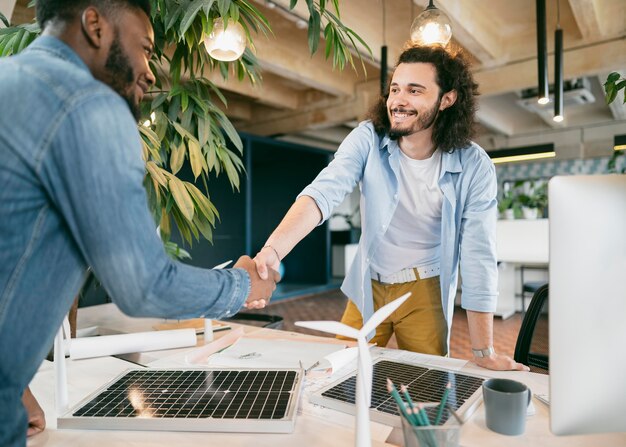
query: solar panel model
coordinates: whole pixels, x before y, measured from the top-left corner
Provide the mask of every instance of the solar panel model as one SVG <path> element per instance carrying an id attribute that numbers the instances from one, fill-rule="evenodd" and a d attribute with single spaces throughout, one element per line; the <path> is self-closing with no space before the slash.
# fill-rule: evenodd
<path id="1" fill-rule="evenodd" d="M 447 402 L 450 406 L 459 413 L 469 416 L 479 404 L 481 396 L 479 390 L 484 380 L 483 378 L 410 364 L 386 360 L 379 360 L 374 365 L 370 414 L 371 420 L 388 425 L 400 427 L 401 423 L 396 403 L 387 390 L 386 378 L 390 378 L 399 390 L 400 385 L 406 385 L 413 402 L 439 402 L 449 381 L 452 386 Z M 355 398 L 356 376 L 353 374 L 314 393 L 310 398 L 309 402 L 351 414 L 355 414 Z M 425 408 L 431 421 L 434 420 L 437 411 L 436 407 Z M 449 415 L 446 411 L 442 424 L 448 419 Z"/>
<path id="2" fill-rule="evenodd" d="M 93 429 L 144 430 L 278 433 L 289 433 L 293 431 L 302 381 L 302 371 L 298 369 L 239 369 L 139 369 L 126 371 L 85 399 L 58 420 L 58 428 Z"/>

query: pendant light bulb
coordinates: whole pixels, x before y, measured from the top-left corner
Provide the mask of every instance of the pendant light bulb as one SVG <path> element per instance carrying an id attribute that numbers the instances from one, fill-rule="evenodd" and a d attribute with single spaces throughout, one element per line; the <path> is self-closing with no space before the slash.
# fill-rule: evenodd
<path id="1" fill-rule="evenodd" d="M 245 50 L 246 46 L 246 36 L 242 25 L 229 19 L 226 27 L 222 18 L 217 18 L 214 22 L 213 28 L 210 34 L 205 36 L 204 41 L 205 48 L 210 56 L 216 60 L 225 61 L 234 61 L 241 57 Z"/>
<path id="2" fill-rule="evenodd" d="M 428 7 L 416 17 L 412 24 L 410 32 L 411 40 L 415 45 L 432 45 L 437 44 L 445 47 L 451 39 L 452 33 L 450 21 L 447 15 L 433 5 L 432 0 Z"/>

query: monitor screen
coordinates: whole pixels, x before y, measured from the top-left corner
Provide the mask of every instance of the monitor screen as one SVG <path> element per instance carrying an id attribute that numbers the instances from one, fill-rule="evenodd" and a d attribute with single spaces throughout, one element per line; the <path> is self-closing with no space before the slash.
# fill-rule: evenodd
<path id="1" fill-rule="evenodd" d="M 550 401 L 551 429 L 556 435 L 616 432 L 626 432 L 626 175 L 555 176 L 549 184 L 550 228 L 550 296 L 549 300 L 550 342 Z"/>

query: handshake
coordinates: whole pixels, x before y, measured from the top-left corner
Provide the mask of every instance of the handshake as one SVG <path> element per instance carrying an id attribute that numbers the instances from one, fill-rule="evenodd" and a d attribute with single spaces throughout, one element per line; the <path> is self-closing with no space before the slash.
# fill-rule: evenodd
<path id="1" fill-rule="evenodd" d="M 252 309 L 259 309 L 264 308 L 269 301 L 272 294 L 281 278 L 278 272 L 280 261 L 276 252 L 272 247 L 266 246 L 261 249 L 254 259 L 247 256 L 241 256 L 233 267 L 245 269 L 249 274 L 251 286 L 249 294 L 244 305 L 245 308 Z"/>

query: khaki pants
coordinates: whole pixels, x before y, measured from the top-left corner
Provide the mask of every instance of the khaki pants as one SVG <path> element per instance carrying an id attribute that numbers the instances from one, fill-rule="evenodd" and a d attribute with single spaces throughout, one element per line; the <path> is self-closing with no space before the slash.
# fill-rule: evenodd
<path id="1" fill-rule="evenodd" d="M 393 313 L 377 327 L 375 336 L 370 342 L 384 348 L 394 332 L 400 349 L 416 352 L 438 355 L 447 355 L 447 327 L 442 308 L 439 276 L 423 279 L 418 279 L 412 282 L 388 285 L 372 280 L 374 311 L 410 291 L 412 295 Z M 359 330 L 364 323 L 358 308 L 349 300 L 341 322 Z M 347 339 L 338 335 L 337 338 Z"/>

